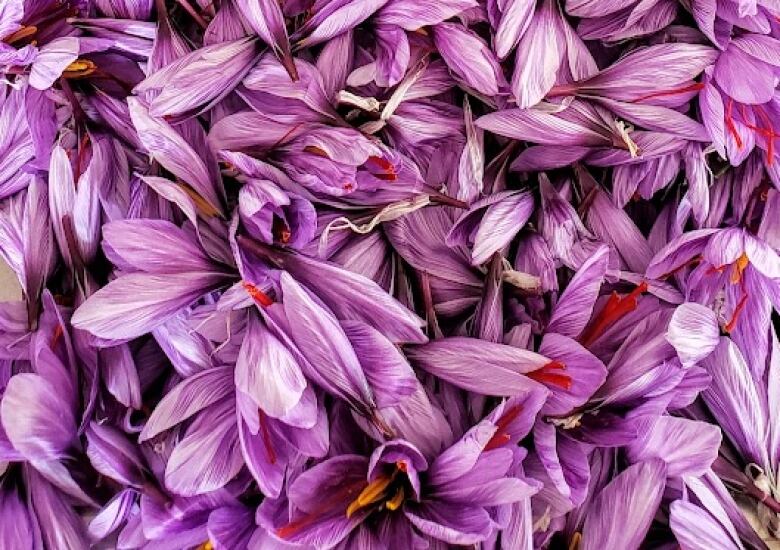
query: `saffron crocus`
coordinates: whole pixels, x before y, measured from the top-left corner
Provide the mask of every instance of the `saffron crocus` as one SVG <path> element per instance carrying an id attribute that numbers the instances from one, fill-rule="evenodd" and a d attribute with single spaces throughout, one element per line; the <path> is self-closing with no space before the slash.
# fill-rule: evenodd
<path id="1" fill-rule="evenodd" d="M 780 165 L 778 161 L 780 34 L 777 0 L 244 0 L 0 0 L 0 508 L 0 550 L 105 547 L 185 550 L 479 548 L 483 550 L 690 548 L 767 549 L 780 534 L 780 439 L 776 409 L 780 349 L 772 317 L 780 302 Z"/>
<path id="2" fill-rule="evenodd" d="M 776 301 L 773 281 L 780 268 L 780 260 L 774 250 L 759 239 L 742 229 L 732 228 L 720 230 L 705 229 L 687 233 L 674 240 L 661 251 L 647 268 L 647 275 L 655 279 L 681 272 L 686 275 L 686 293 L 694 300 L 713 308 L 723 329 L 745 348 L 758 376 L 762 374 L 769 347 L 768 343 L 769 317 Z"/>
<path id="3" fill-rule="evenodd" d="M 73 319 L 74 326 L 88 331 L 99 338 L 119 340 L 133 338 L 155 328 L 204 295 L 230 282 L 230 271 L 207 256 L 193 234 L 164 221 L 129 220 L 115 223 L 116 232 L 106 231 L 104 246 L 107 253 L 124 272 L 110 284 L 91 296 L 75 313 Z M 154 250 L 146 250 L 139 245 L 147 239 L 154 239 L 160 247 Z M 112 314 L 113 308 L 124 310 L 121 321 Z"/>
<path id="4" fill-rule="evenodd" d="M 331 547 L 342 541 L 358 541 L 390 529 L 394 540 L 414 541 L 419 539 L 456 544 L 474 544 L 488 539 L 502 515 L 501 510 L 534 494 L 538 487 L 516 473 L 523 454 L 510 446 L 527 432 L 534 401 L 530 394 L 523 400 L 513 400 L 501 405 L 482 422 L 467 432 L 461 439 L 429 463 L 413 445 L 401 440 L 390 441 L 376 448 L 369 457 L 347 454 L 331 458 L 296 478 L 287 494 L 292 510 L 286 524 L 273 524 L 273 533 L 283 541 Z M 320 495 L 313 503 L 305 495 Z"/>

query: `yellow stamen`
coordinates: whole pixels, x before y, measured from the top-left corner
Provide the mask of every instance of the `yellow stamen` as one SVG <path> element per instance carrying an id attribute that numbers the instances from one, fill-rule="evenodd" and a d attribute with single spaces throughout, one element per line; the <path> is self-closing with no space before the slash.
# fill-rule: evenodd
<path id="1" fill-rule="evenodd" d="M 403 487 L 400 487 L 397 491 L 395 495 L 389 500 L 385 502 L 385 505 L 388 510 L 393 511 L 397 510 L 403 502 L 405 496 Z"/>
<path id="2" fill-rule="evenodd" d="M 388 476 L 379 476 L 373 481 L 369 483 L 347 509 L 346 514 L 348 518 L 352 516 L 358 510 L 376 502 L 382 499 L 385 491 L 392 481 L 392 477 Z"/>
<path id="3" fill-rule="evenodd" d="M 214 550 L 214 546 L 210 540 L 207 540 L 207 541 L 200 545 L 196 550 Z"/>
<path id="4" fill-rule="evenodd" d="M 19 41 L 23 40 L 37 33 L 37 26 L 23 26 L 13 33 L 2 40 L 4 42 L 8 44 L 12 44 Z"/>
<path id="5" fill-rule="evenodd" d="M 202 196 L 190 186 L 182 182 L 178 182 L 180 187 L 192 200 L 198 210 L 204 217 L 209 218 L 219 216 L 217 217 L 222 217 L 221 212 L 210 203 Z"/>
<path id="6" fill-rule="evenodd" d="M 572 537 L 569 545 L 568 550 L 577 550 L 580 544 L 580 543 L 582 536 L 580 532 L 575 532 Z"/>
<path id="7" fill-rule="evenodd" d="M 744 251 L 734 264 L 733 270 L 730 279 L 731 283 L 735 284 L 739 283 L 742 277 L 745 270 L 749 264 L 749 259 Z"/>
<path id="8" fill-rule="evenodd" d="M 95 63 L 89 60 L 83 59 L 77 59 L 77 60 L 68 65 L 63 72 L 63 77 L 67 79 L 72 79 L 83 78 L 93 73 L 98 69 Z"/>

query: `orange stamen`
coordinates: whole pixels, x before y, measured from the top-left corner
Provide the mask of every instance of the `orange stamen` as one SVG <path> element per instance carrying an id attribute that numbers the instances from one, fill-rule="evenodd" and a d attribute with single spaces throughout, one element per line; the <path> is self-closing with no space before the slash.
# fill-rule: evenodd
<path id="1" fill-rule="evenodd" d="M 386 491 L 396 474 L 394 473 L 392 476 L 384 475 L 379 476 L 368 484 L 355 499 L 349 505 L 346 511 L 347 518 L 350 518 L 353 514 L 359 510 L 377 502 L 383 499 Z"/>
<path id="2" fill-rule="evenodd" d="M 244 281 L 242 284 L 243 287 L 254 300 L 262 306 L 267 307 L 274 303 L 272 299 L 264 292 L 251 283 Z"/>
<path id="3" fill-rule="evenodd" d="M 662 97 L 690 92 L 699 91 L 704 88 L 705 84 L 700 82 L 675 89 L 651 93 L 632 100 L 632 102 L 637 102 L 657 97 Z"/>
<path id="4" fill-rule="evenodd" d="M 566 370 L 566 365 L 559 361 L 554 360 L 537 370 L 526 374 L 530 378 L 538 382 L 551 385 L 556 386 L 565 390 L 570 390 L 572 386 L 572 378 L 568 375 L 556 372 L 549 371 Z"/>
<path id="5" fill-rule="evenodd" d="M 730 280 L 732 284 L 736 284 L 740 282 L 742 278 L 743 274 L 745 270 L 749 264 L 749 260 L 746 254 L 743 252 L 741 255 L 733 265 L 733 269 Z"/>
<path id="6" fill-rule="evenodd" d="M 87 77 L 96 71 L 97 67 L 94 62 L 84 59 L 77 59 L 77 60 L 69 64 L 62 73 L 63 78 L 70 79 L 77 79 Z"/>
<path id="7" fill-rule="evenodd" d="M 275 464 L 277 460 L 277 456 L 273 446 L 273 443 L 270 432 L 266 415 L 262 410 L 258 409 L 259 420 L 262 436 L 263 443 L 267 453 L 270 464 Z"/>
<path id="8" fill-rule="evenodd" d="M 580 338 L 580 342 L 587 347 L 593 343 L 600 336 L 605 332 L 608 327 L 618 321 L 626 315 L 636 309 L 638 305 L 638 298 L 648 290 L 648 285 L 644 281 L 627 295 L 621 298 L 614 290 L 604 307 L 583 332 Z"/>

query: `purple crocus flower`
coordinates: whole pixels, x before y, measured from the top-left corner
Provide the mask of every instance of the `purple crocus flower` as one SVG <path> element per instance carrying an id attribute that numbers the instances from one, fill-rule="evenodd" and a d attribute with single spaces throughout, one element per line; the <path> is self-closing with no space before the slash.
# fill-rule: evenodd
<path id="1" fill-rule="evenodd" d="M 523 453 L 510 444 L 523 437 L 530 427 L 529 418 L 540 403 L 539 394 L 530 393 L 523 399 L 517 398 L 500 405 L 482 422 L 467 432 L 461 439 L 429 463 L 413 445 L 401 440 L 390 441 L 376 448 L 369 457 L 351 454 L 340 455 L 329 459 L 296 478 L 287 494 L 292 510 L 287 523 L 274 525 L 274 533 L 280 540 L 326 547 L 336 546 L 342 541 L 343 546 L 390 531 L 394 540 L 410 542 L 428 540 L 456 544 L 474 544 L 487 539 L 510 505 L 528 498 L 537 491 L 537 484 L 520 476 L 517 468 Z M 321 495 L 313 503 L 308 495 Z"/>

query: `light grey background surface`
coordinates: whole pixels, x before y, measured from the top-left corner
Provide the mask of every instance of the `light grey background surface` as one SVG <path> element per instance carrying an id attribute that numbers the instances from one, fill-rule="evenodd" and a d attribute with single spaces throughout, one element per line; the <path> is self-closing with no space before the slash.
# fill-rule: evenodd
<path id="1" fill-rule="evenodd" d="M 15 275 L 5 262 L 0 257 L 0 302 L 17 300 L 21 298 L 22 296 L 21 288 Z"/>

